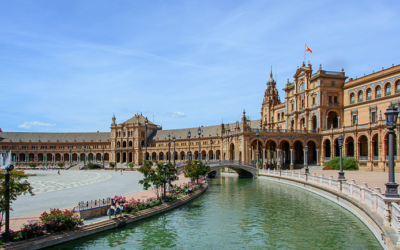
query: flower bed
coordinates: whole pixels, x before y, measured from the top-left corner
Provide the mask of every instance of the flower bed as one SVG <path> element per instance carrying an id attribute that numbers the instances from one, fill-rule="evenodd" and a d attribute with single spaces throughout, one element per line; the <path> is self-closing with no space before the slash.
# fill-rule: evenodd
<path id="1" fill-rule="evenodd" d="M 70 230 L 83 225 L 83 220 L 74 215 L 72 211 L 67 210 L 63 211 L 59 209 L 50 209 L 50 213 L 45 212 L 41 214 L 39 222 L 34 222 L 30 221 L 29 224 L 25 224 L 19 231 L 15 232 L 10 230 L 9 242 L 14 242 L 34 238 L 47 234 L 69 230 Z M 3 232 L 0 237 L 0 243 L 4 242 L 5 232 Z"/>

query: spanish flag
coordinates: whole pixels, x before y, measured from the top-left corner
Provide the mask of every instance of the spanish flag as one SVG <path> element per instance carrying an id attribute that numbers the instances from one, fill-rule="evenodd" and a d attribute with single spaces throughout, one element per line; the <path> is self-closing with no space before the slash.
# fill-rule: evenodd
<path id="1" fill-rule="evenodd" d="M 306 44 L 306 51 L 310 51 L 308 52 L 312 53 L 312 51 Z"/>

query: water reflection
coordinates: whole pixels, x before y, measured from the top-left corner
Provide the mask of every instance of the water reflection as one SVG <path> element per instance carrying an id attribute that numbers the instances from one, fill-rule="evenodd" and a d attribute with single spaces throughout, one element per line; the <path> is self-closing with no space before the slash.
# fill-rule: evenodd
<path id="1" fill-rule="evenodd" d="M 270 181 L 263 180 L 241 179 L 229 177 L 210 181 L 211 185 L 207 193 L 192 202 L 173 211 L 116 229 L 94 235 L 63 245 L 64 249 L 107 249 L 113 248 L 122 249 L 226 249 L 231 248 L 262 249 L 381 249 L 380 245 L 369 230 L 353 215 L 339 206 L 321 197 L 298 188 Z M 57 246 L 52 249 L 63 249 Z"/>

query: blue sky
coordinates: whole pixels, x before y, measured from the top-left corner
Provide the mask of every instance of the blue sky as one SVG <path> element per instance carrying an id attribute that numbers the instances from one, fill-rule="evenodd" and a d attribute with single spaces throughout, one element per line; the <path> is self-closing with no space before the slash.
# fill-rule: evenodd
<path id="1" fill-rule="evenodd" d="M 138 112 L 159 124 L 165 129 L 212 125 L 239 120 L 244 107 L 251 119 L 259 119 L 263 95 L 272 65 L 281 99 L 284 100 L 283 88 L 288 78 L 292 81 L 296 68 L 303 60 L 305 43 L 314 51 L 306 56 L 316 70 L 321 63 L 324 70 L 340 71 L 343 66 L 347 76 L 354 77 L 399 64 L 400 52 L 400 34 L 399 1 L 169 1 L 52 1 L 13 1 L 0 1 L 0 127 L 4 131 L 51 132 L 81 132 L 110 131 L 111 118 L 114 112 L 119 123 L 128 119 Z"/>

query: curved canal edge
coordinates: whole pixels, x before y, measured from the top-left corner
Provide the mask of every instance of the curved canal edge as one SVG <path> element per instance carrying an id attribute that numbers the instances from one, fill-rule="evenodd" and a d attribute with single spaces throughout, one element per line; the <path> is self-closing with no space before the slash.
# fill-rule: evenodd
<path id="1" fill-rule="evenodd" d="M 12 249 L 22 249 L 31 250 L 44 248 L 60 244 L 104 231 L 112 229 L 150 217 L 173 209 L 193 200 L 202 194 L 207 190 L 209 184 L 205 183 L 203 187 L 191 194 L 189 194 L 178 200 L 173 202 L 165 203 L 159 206 L 137 212 L 133 214 L 125 214 L 120 217 L 109 219 L 83 226 L 74 230 L 52 234 L 24 241 L 5 244 L 2 244 L 1 249 L 11 250 Z"/>
<path id="2" fill-rule="evenodd" d="M 327 199 L 341 206 L 346 209 L 352 213 L 362 221 L 369 229 L 374 235 L 378 241 L 384 249 L 400 249 L 397 245 L 397 236 L 393 229 L 384 225 L 382 219 L 377 215 L 369 212 L 367 207 L 364 205 L 359 203 L 352 198 L 345 196 L 340 193 L 311 183 L 286 177 L 270 175 L 266 174 L 261 174 L 258 176 L 258 180 L 266 180 L 273 181 L 301 188 L 310 192 L 314 193 Z"/>

